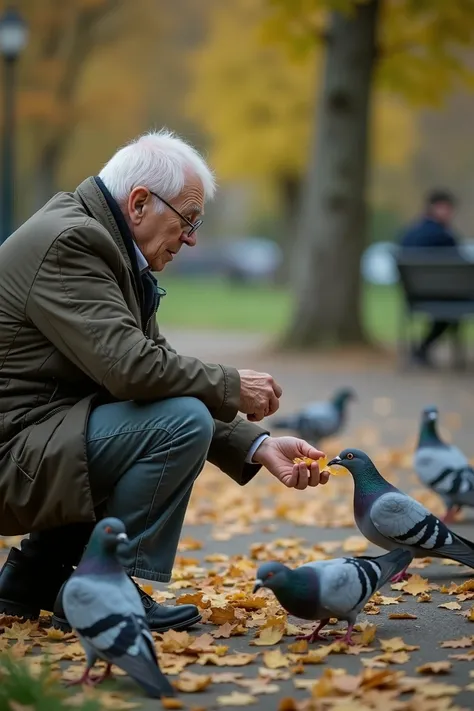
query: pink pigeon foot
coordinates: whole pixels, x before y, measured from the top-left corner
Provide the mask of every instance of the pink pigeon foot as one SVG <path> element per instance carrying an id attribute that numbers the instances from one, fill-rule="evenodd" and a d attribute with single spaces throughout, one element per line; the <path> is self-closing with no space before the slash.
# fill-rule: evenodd
<path id="1" fill-rule="evenodd" d="M 350 646 L 354 645 L 355 644 L 351 637 L 354 625 L 349 623 L 345 636 L 340 640 Z"/>
<path id="2" fill-rule="evenodd" d="M 79 679 L 67 681 L 66 686 L 85 685 L 91 687 L 93 687 L 104 681 L 106 679 L 111 676 L 111 664 L 107 664 L 107 666 L 102 676 L 90 676 L 90 668 L 86 668 L 83 674 Z"/>
<path id="3" fill-rule="evenodd" d="M 404 569 L 391 578 L 391 583 L 397 583 L 402 582 L 409 579 L 411 575 L 406 572 L 407 568 L 404 568 Z"/>
<path id="4" fill-rule="evenodd" d="M 445 524 L 450 524 L 455 522 L 455 518 L 457 514 L 461 510 L 461 506 L 451 506 L 447 511 L 444 516 L 440 520 Z"/>
<path id="5" fill-rule="evenodd" d="M 325 639 L 319 635 L 319 631 L 327 624 L 329 620 L 325 619 L 320 621 L 314 630 L 308 634 L 304 635 L 300 635 L 296 636 L 296 640 L 306 640 L 310 643 L 319 640 Z"/>

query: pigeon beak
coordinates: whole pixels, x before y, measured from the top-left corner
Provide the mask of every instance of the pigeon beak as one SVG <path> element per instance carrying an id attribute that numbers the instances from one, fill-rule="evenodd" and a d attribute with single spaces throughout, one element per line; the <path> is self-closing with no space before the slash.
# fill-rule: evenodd
<path id="1" fill-rule="evenodd" d="M 327 466 L 331 466 L 340 464 L 342 460 L 341 459 L 338 455 L 328 462 Z"/>
<path id="2" fill-rule="evenodd" d="M 256 579 L 253 590 L 253 594 L 263 587 L 263 581 L 260 579 Z"/>
<path id="3" fill-rule="evenodd" d="M 116 535 L 117 542 L 121 543 L 123 542 L 125 543 L 129 541 L 127 534 L 124 532 L 122 532 Z"/>
<path id="4" fill-rule="evenodd" d="M 437 418 L 437 414 L 435 412 L 432 412 L 428 413 L 428 419 L 431 421 L 435 421 Z"/>

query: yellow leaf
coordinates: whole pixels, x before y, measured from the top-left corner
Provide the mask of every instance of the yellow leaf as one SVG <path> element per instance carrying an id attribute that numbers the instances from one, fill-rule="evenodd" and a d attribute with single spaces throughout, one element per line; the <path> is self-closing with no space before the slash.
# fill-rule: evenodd
<path id="1" fill-rule="evenodd" d="M 469 647 L 473 645 L 473 637 L 463 637 L 455 640 L 449 640 L 442 642 L 440 646 L 443 648 L 464 648 Z"/>
<path id="2" fill-rule="evenodd" d="M 161 706 L 165 709 L 171 710 L 176 709 L 182 709 L 184 706 L 183 702 L 179 699 L 174 697 L 161 697 Z"/>
<path id="3" fill-rule="evenodd" d="M 431 662 L 425 663 L 417 668 L 416 666 L 416 671 L 421 674 L 445 674 L 449 673 L 452 667 L 452 663 L 448 661 L 440 661 L 436 662 Z"/>
<path id="4" fill-rule="evenodd" d="M 256 702 L 258 699 L 250 694 L 234 691 L 228 695 L 218 696 L 217 701 L 218 705 L 226 707 L 229 706 L 243 706 L 252 704 Z"/>
<path id="5" fill-rule="evenodd" d="M 180 691 L 193 693 L 202 691 L 208 687 L 212 682 L 212 677 L 209 675 L 203 675 L 190 672 L 183 672 L 178 679 L 173 682 L 173 685 Z"/>
<path id="6" fill-rule="evenodd" d="M 383 650 L 388 652 L 409 651 L 413 651 L 419 649 L 419 646 L 411 645 L 405 643 L 401 637 L 395 637 L 393 638 L 380 640 L 380 644 Z"/>
<path id="7" fill-rule="evenodd" d="M 401 613 L 393 613 L 389 614 L 389 619 L 417 619 L 417 616 L 407 612 L 403 612 Z"/>
<path id="8" fill-rule="evenodd" d="M 419 574 L 415 575 L 412 575 L 408 581 L 401 583 L 401 588 L 403 592 L 415 596 L 428 592 L 430 589 L 430 585 L 428 580 L 423 578 Z"/>
<path id="9" fill-rule="evenodd" d="M 259 646 L 267 646 L 274 645 L 281 641 L 285 631 L 285 624 L 281 625 L 268 627 L 263 628 L 260 632 L 258 638 L 252 640 L 251 644 Z"/>
<path id="10" fill-rule="evenodd" d="M 456 601 L 452 601 L 452 602 L 443 603 L 438 605 L 439 608 L 445 608 L 449 610 L 458 610 L 462 609 L 461 605 L 457 602 Z"/>
<path id="11" fill-rule="evenodd" d="M 268 650 L 263 653 L 263 661 L 266 666 L 271 669 L 275 669 L 283 667 L 289 667 L 290 661 L 287 656 L 283 655 L 280 649 L 274 650 Z"/>

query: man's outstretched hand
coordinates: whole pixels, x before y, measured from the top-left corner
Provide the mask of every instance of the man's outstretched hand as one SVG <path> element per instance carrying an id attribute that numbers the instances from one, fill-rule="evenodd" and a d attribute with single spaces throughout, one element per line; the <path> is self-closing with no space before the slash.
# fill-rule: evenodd
<path id="1" fill-rule="evenodd" d="M 316 460 L 324 456 L 324 453 L 316 449 L 301 439 L 289 436 L 276 437 L 269 437 L 264 440 L 253 455 L 253 461 L 264 466 L 287 487 L 303 490 L 309 486 L 314 487 L 320 484 L 327 484 L 330 473 L 326 471 L 320 472 L 317 461 L 313 462 L 309 469 L 305 463 L 294 464 L 293 459 L 306 457 Z"/>

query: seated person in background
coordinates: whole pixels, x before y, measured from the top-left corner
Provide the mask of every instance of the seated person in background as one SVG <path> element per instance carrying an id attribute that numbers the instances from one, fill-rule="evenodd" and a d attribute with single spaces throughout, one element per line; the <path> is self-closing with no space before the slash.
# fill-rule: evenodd
<path id="1" fill-rule="evenodd" d="M 425 212 L 422 218 L 408 228 L 402 235 L 400 242 L 400 248 L 432 248 L 436 247 L 455 248 L 459 245 L 457 239 L 451 230 L 451 225 L 455 204 L 454 196 L 446 190 L 433 190 L 427 196 Z M 458 323 L 454 322 L 433 320 L 421 344 L 413 349 L 413 357 L 419 364 L 430 365 L 430 358 L 429 353 L 432 346 L 449 328 L 458 328 Z"/>

